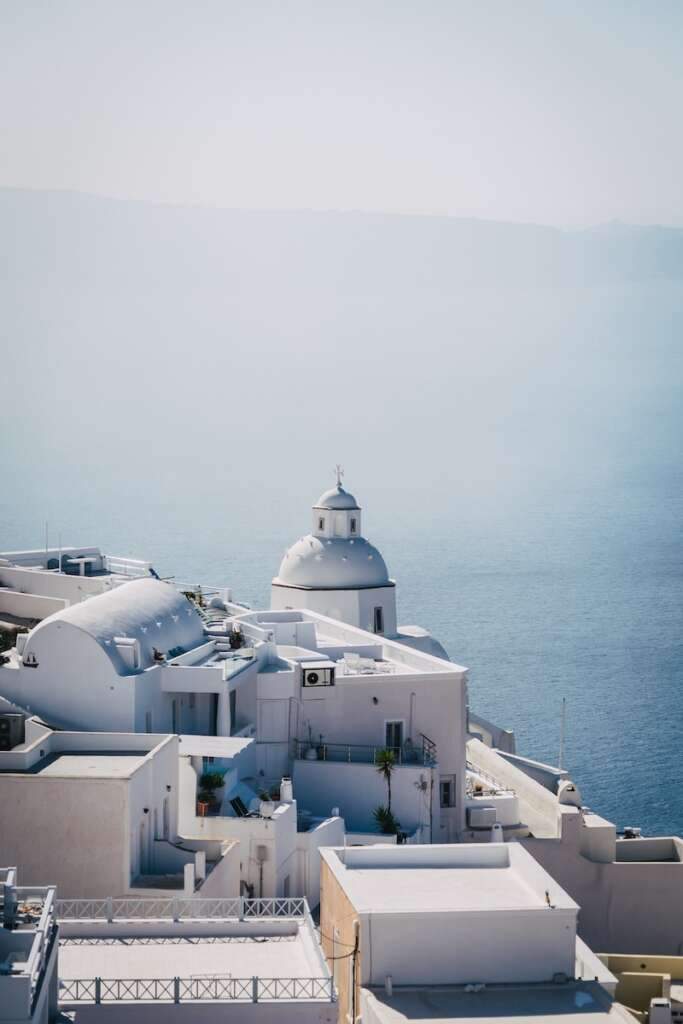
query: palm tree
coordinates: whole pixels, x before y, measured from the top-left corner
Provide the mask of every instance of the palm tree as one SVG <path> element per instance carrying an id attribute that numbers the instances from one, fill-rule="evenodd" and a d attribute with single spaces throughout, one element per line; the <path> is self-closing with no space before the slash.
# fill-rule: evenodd
<path id="1" fill-rule="evenodd" d="M 375 759 L 375 763 L 378 773 L 382 775 L 387 785 L 388 796 L 387 807 L 389 814 L 391 814 L 391 801 L 392 797 L 391 790 L 391 779 L 396 764 L 394 752 L 390 749 L 382 749 L 376 753 Z"/>

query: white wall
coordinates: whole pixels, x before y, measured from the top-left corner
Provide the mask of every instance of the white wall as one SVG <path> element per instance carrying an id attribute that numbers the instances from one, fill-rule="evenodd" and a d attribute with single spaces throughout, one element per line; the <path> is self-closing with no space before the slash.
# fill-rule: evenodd
<path id="1" fill-rule="evenodd" d="M 16 701 L 52 723 L 61 727 L 107 731 L 135 731 L 134 698 L 138 677 L 119 677 L 105 652 L 91 636 L 67 623 L 55 622 L 53 628 L 37 627 L 30 648 L 37 658 L 38 668 L 0 666 L 0 693 Z"/>
<path id="2" fill-rule="evenodd" d="M 70 604 L 77 603 L 88 597 L 105 592 L 120 582 L 106 576 L 88 577 L 16 567 L 0 566 L 0 585 L 28 594 L 34 594 L 66 600 Z M 87 549 L 79 549 L 78 553 L 91 554 Z"/>
<path id="3" fill-rule="evenodd" d="M 192 841 L 201 840 L 238 840 L 240 845 L 241 878 L 254 887 L 254 895 L 268 897 L 281 895 L 285 876 L 290 875 L 291 895 L 299 895 L 298 861 L 297 857 L 296 804 L 277 804 L 273 818 L 212 816 L 204 817 L 183 817 L 182 836 Z M 267 856 L 261 871 L 257 847 L 266 846 Z M 261 893 L 261 877 L 264 887 Z M 188 785 L 184 781 L 183 790 Z"/>
<path id="4" fill-rule="evenodd" d="M 531 911 L 501 911 L 481 913 L 379 914 L 363 915 L 361 943 L 365 951 L 371 946 L 372 954 L 362 956 L 362 985 L 383 985 L 387 974 L 391 974 L 395 985 L 417 985 L 522 982 L 551 982 L 554 974 L 563 972 L 572 978 L 574 972 L 576 912 L 548 908 Z"/>
<path id="5" fill-rule="evenodd" d="M 300 854 L 300 870 L 298 891 L 292 891 L 291 895 L 302 895 L 306 898 L 311 909 L 315 909 L 320 901 L 320 883 L 321 867 L 320 848 L 343 845 L 345 836 L 344 821 L 339 817 L 329 817 L 306 832 L 298 832 L 296 837 L 297 849 Z"/>
<path id="6" fill-rule="evenodd" d="M 271 608 L 276 609 L 289 609 L 306 608 L 326 616 L 372 632 L 374 627 L 374 607 L 382 606 L 384 618 L 384 635 L 391 636 L 395 634 L 397 629 L 396 600 L 396 590 L 395 586 L 361 589 L 324 590 L 311 590 L 273 585 L 271 589 Z"/>
<path id="7" fill-rule="evenodd" d="M 374 828 L 373 812 L 376 807 L 387 803 L 387 785 L 374 764 L 354 764 L 319 761 L 298 760 L 294 762 L 293 785 L 299 806 L 317 815 L 329 815 L 332 807 L 338 807 L 348 831 L 367 831 Z M 431 770 L 422 766 L 402 766 L 395 769 L 392 775 L 392 811 L 405 831 L 412 832 L 421 824 L 429 824 L 429 799 Z M 428 786 L 425 794 L 418 787 L 423 778 Z M 434 791 L 435 800 L 438 794 L 437 775 L 435 771 Z M 438 809 L 435 808 L 434 827 L 438 826 Z"/>
<path id="8" fill-rule="evenodd" d="M 56 884 L 61 898 L 122 895 L 128 887 L 127 825 L 128 821 L 127 784 L 125 780 L 64 778 L 36 775 L 0 774 L 0 806 L 2 810 L 2 826 L 0 830 L 0 863 L 21 865 L 22 885 Z"/>
<path id="9" fill-rule="evenodd" d="M 120 1024 L 123 1004 L 126 1024 L 168 1024 L 176 1021 L 180 1024 L 217 1024 L 229 1018 L 230 1024 L 337 1024 L 338 1008 L 336 1003 L 276 1000 L 271 1002 L 248 1003 L 242 1002 L 227 1003 L 215 1002 L 170 1004 L 163 1002 L 112 1004 L 63 1004 L 66 1009 L 70 1007 L 76 1011 L 78 1024 Z"/>
<path id="10" fill-rule="evenodd" d="M 126 847 L 128 852 L 127 870 L 131 881 L 139 874 L 154 874 L 158 870 L 154 860 L 154 839 L 163 839 L 164 804 L 166 800 L 169 829 L 169 841 L 176 841 L 178 834 L 179 763 L 179 742 L 177 736 L 170 736 L 157 748 L 145 757 L 142 763 L 131 775 L 128 790 L 127 843 Z M 144 830 L 146 863 L 140 863 L 140 829 Z"/>
<path id="11" fill-rule="evenodd" d="M 416 748 L 420 749 L 420 732 L 436 743 L 439 770 L 442 775 L 454 775 L 456 782 L 456 807 L 453 813 L 453 826 L 456 831 L 464 824 L 465 752 L 465 675 L 454 672 L 417 675 L 399 674 L 383 676 L 340 676 L 334 686 L 312 690 L 302 688 L 302 721 L 299 738 L 305 739 L 309 722 L 315 738 L 321 733 L 327 743 L 347 743 L 383 747 L 385 743 L 385 724 L 387 720 L 403 720 L 404 736 L 409 738 L 412 708 L 412 737 Z"/>
<path id="12" fill-rule="evenodd" d="M 562 807 L 561 812 L 561 839 L 523 839 L 522 844 L 574 899 L 580 905 L 579 928 L 581 936 L 592 949 L 614 953 L 640 954 L 645 950 L 651 954 L 683 955 L 683 864 L 679 861 L 591 861 L 582 851 L 590 852 L 593 846 L 584 835 L 586 828 L 580 808 Z"/>
<path id="13" fill-rule="evenodd" d="M 23 593 L 13 590 L 0 589 L 0 613 L 10 614 L 22 618 L 40 620 L 68 606 L 68 601 L 63 599 Z"/>

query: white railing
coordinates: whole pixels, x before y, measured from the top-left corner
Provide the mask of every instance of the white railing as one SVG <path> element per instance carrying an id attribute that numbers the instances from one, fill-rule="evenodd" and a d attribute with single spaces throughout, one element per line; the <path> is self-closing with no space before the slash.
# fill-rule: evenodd
<path id="1" fill-rule="evenodd" d="M 501 782 L 488 772 L 469 760 L 466 760 L 466 767 L 467 771 L 477 775 L 483 779 L 494 789 L 500 793 L 508 792 L 513 794 L 515 790 Z"/>
<path id="2" fill-rule="evenodd" d="M 103 555 L 103 562 L 105 570 L 113 574 L 135 578 L 148 576 L 151 566 L 151 562 L 122 557 Z"/>
<path id="3" fill-rule="evenodd" d="M 32 1005 L 35 1000 L 44 971 L 46 962 L 51 946 L 51 941 L 55 933 L 55 887 L 34 887 L 16 886 L 5 884 L 2 903 L 3 907 L 3 923 L 6 928 L 11 928 L 20 921 L 28 931 L 33 931 L 32 943 L 22 971 L 23 975 L 29 979 Z"/>
<path id="4" fill-rule="evenodd" d="M 306 898 L 264 898 L 260 899 L 183 897 L 159 898 L 135 898 L 68 899 L 56 900 L 56 914 L 60 921 L 108 921 L 168 920 L 172 921 L 271 918 L 306 918 L 308 911 Z"/>
<path id="5" fill-rule="evenodd" d="M 109 979 L 97 977 L 90 979 L 69 979 L 60 981 L 60 1000 L 61 1004 L 76 1003 L 147 1002 L 170 1002 L 175 1003 L 201 1001 L 259 1002 L 280 1000 L 295 1001 L 322 1001 L 335 1002 L 336 998 L 332 977 L 308 978 L 240 978 L 216 976 L 197 978 L 135 979 Z"/>

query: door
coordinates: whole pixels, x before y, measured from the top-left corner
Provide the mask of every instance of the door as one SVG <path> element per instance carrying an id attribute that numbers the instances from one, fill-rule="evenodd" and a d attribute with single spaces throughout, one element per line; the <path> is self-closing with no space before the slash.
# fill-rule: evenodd
<path id="1" fill-rule="evenodd" d="M 396 760 L 400 760 L 403 744 L 403 734 L 404 724 L 401 719 L 396 721 L 387 721 L 385 724 L 385 747 L 394 753 Z"/>

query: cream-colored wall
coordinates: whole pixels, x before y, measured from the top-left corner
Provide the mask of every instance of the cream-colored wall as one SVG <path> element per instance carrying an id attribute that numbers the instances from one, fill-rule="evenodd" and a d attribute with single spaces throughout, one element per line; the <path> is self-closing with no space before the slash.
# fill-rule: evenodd
<path id="1" fill-rule="evenodd" d="M 339 1024 L 346 1024 L 349 1020 L 353 1022 L 360 1012 L 360 981 L 362 970 L 363 938 L 360 932 L 360 917 L 324 859 L 321 865 L 321 895 L 320 928 L 323 949 L 335 979 L 335 986 L 338 992 Z"/>

